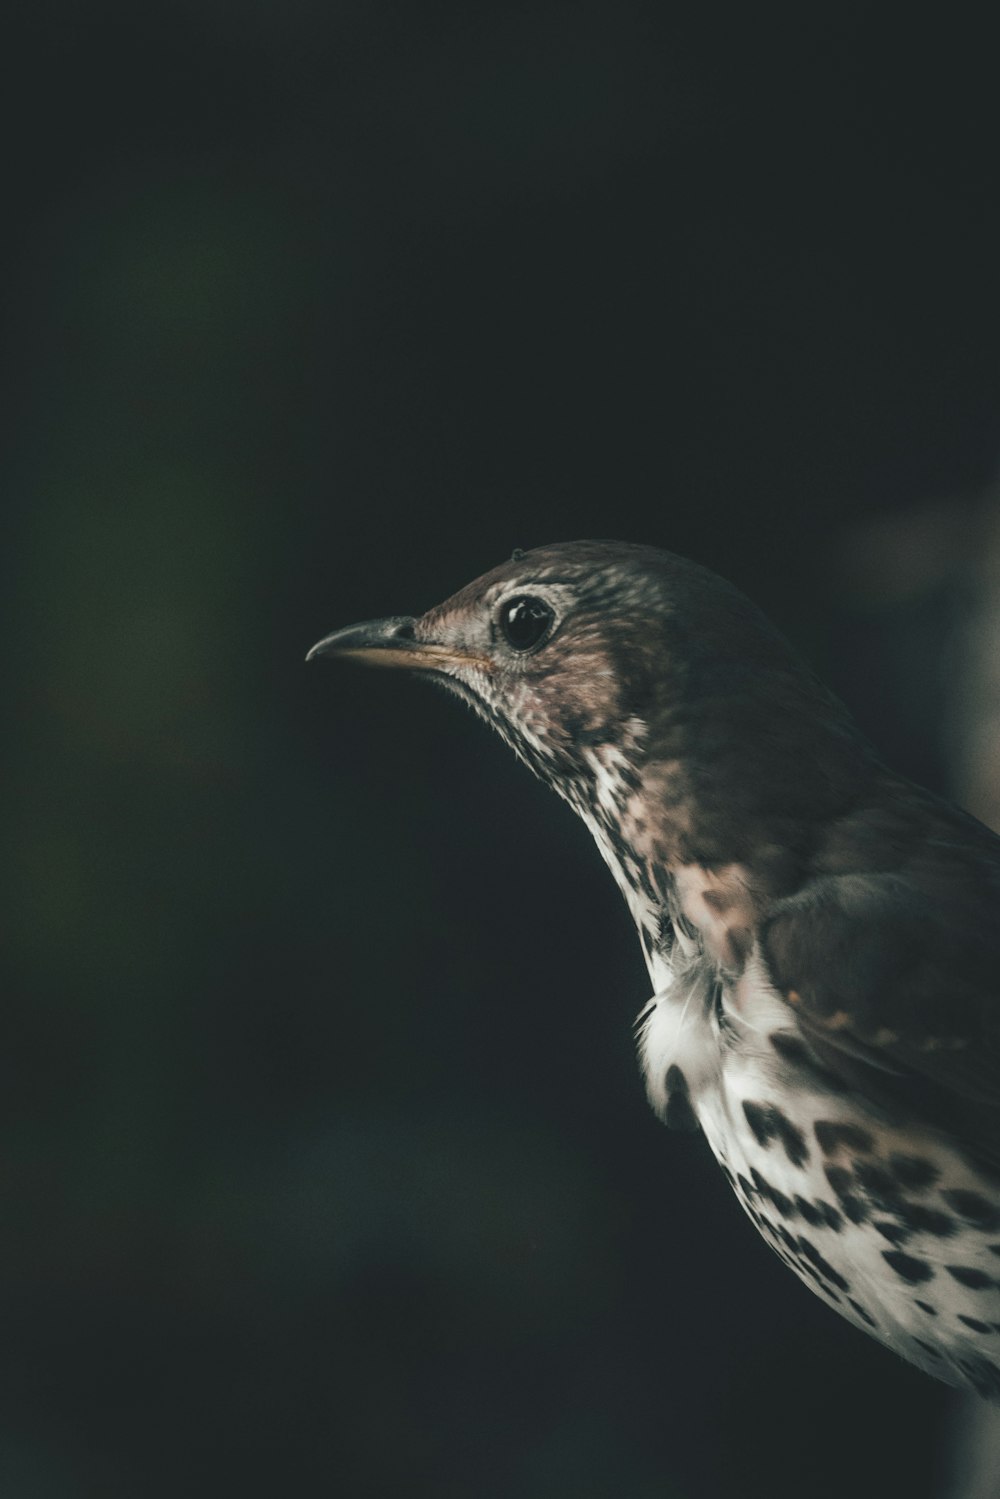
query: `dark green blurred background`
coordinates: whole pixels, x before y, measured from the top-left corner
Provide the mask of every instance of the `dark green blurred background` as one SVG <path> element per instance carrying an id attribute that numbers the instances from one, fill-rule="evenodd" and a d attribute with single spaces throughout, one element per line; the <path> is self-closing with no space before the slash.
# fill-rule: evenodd
<path id="1" fill-rule="evenodd" d="M 0 1312 L 1 1499 L 248 1494 L 665 1499 L 931 1494 L 951 1397 L 834 1318 L 768 1255 L 698 1141 L 663 1131 L 645 1107 L 629 1036 L 647 981 L 627 915 L 584 831 L 468 714 L 407 680 L 303 666 L 305 648 L 335 624 L 427 607 L 520 545 L 606 534 L 691 553 L 746 587 L 826 673 L 899 766 L 942 787 L 953 763 L 949 693 L 973 512 L 949 501 L 985 487 L 997 458 L 998 226 L 994 50 L 957 23 L 881 25 L 867 7 L 808 8 L 769 23 L 753 8 L 603 3 L 492 6 L 291 1 L 71 4 L 40 0 L 4 12 L 5 416 L 6 855 Z M 955 558 L 880 586 L 930 501 Z"/>

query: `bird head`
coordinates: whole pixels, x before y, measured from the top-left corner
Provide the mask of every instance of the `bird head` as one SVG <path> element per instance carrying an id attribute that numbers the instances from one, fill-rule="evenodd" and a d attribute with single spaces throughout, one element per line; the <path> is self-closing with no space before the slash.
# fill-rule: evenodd
<path id="1" fill-rule="evenodd" d="M 665 554 L 636 546 L 581 542 L 519 552 L 419 618 L 393 617 L 337 630 L 313 647 L 308 656 L 342 658 L 418 671 L 460 696 L 491 723 L 536 772 L 560 788 L 593 774 L 597 752 L 612 747 L 639 754 L 648 729 L 647 714 L 669 687 L 671 655 L 667 638 L 671 604 L 662 574 Z"/>
<path id="2" fill-rule="evenodd" d="M 782 636 L 742 593 L 709 570 L 671 553 L 627 543 L 586 541 L 547 546 L 515 555 L 418 618 L 395 616 L 338 630 L 316 643 L 307 657 L 342 658 L 417 671 L 462 697 L 494 726 L 527 764 L 593 823 L 620 829 L 623 806 L 644 786 L 646 807 L 663 825 L 662 849 L 681 828 L 699 856 L 719 856 L 717 832 L 730 842 L 757 837 L 763 812 L 779 816 L 801 799 L 822 800 L 825 780 L 839 779 L 856 736 L 845 711 L 801 665 Z"/>

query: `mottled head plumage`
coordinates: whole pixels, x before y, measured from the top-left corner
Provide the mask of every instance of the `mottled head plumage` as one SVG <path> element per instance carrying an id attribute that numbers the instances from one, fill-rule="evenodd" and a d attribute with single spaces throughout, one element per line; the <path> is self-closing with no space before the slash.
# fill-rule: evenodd
<path id="1" fill-rule="evenodd" d="M 416 619 L 394 619 L 335 633 L 313 649 L 315 654 L 351 654 L 377 662 L 416 667 L 469 703 L 495 727 L 525 762 L 586 815 L 606 802 L 609 755 L 627 779 L 649 767 L 674 803 L 690 799 L 698 782 L 700 811 L 686 816 L 686 832 L 712 847 L 710 784 L 721 775 L 747 781 L 737 756 L 752 755 L 755 739 L 768 738 L 780 747 L 767 761 L 780 783 L 794 762 L 799 785 L 809 777 L 802 764 L 821 763 L 804 745 L 803 723 L 813 736 L 817 727 L 852 736 L 845 711 L 800 664 L 781 635 L 740 591 L 697 563 L 654 548 L 622 542 L 580 541 L 520 551 Z M 767 800 L 767 781 L 761 775 L 752 780 L 755 798 Z M 739 819 L 728 818 L 727 837 L 740 841 Z"/>
<path id="2" fill-rule="evenodd" d="M 668 602 L 653 576 L 638 563 L 641 550 L 581 543 L 520 552 L 414 622 L 416 640 L 447 642 L 461 650 L 463 662 L 438 678 L 473 704 L 535 770 L 550 778 L 578 778 L 588 771 L 584 750 L 620 740 L 622 723 L 642 716 L 654 685 L 650 674 L 656 660 L 662 673 L 662 634 Z M 505 612 L 519 607 L 548 622 L 538 642 L 512 643 L 506 632 Z"/>

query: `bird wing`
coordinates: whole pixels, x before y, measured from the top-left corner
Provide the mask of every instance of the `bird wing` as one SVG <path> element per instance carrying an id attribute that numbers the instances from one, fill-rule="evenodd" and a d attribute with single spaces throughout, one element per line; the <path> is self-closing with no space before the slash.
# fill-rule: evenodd
<path id="1" fill-rule="evenodd" d="M 1000 1166 L 1000 841 L 978 823 L 915 788 L 906 787 L 889 808 L 863 808 L 832 830 L 821 847 L 811 876 L 798 892 L 776 902 L 761 922 L 760 947 L 772 983 L 796 1014 L 801 1028 L 826 1065 L 856 1086 L 862 1069 L 866 1084 L 908 1102 L 965 1140 L 974 1151 Z"/>

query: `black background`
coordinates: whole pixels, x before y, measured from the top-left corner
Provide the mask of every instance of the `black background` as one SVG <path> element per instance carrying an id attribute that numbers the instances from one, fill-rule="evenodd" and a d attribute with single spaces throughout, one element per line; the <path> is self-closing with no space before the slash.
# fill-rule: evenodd
<path id="1" fill-rule="evenodd" d="M 335 625 L 386 613 L 420 612 L 519 547 L 595 534 L 649 542 L 698 557 L 750 591 L 834 683 L 899 767 L 944 786 L 949 597 L 932 595 L 909 613 L 863 609 L 851 590 L 867 521 L 974 491 L 992 478 L 997 450 L 998 225 L 994 53 L 983 29 L 847 6 L 789 11 L 611 2 L 496 6 L 364 3 L 41 4 L 5 12 L 6 422 L 6 688 L 4 944 L 10 967 L 0 1068 L 0 1491 L 19 1498 L 230 1493 L 697 1499 L 934 1492 L 952 1397 L 835 1318 L 769 1257 L 698 1140 L 668 1134 L 645 1107 L 629 1036 L 647 981 L 627 915 L 583 829 L 470 717 L 406 679 L 303 667 L 305 648 Z"/>

